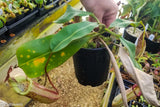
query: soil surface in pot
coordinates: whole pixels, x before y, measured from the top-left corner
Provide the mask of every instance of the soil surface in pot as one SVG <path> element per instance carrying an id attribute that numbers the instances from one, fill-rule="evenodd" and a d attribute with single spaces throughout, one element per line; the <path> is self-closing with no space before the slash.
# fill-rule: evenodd
<path id="1" fill-rule="evenodd" d="M 71 57 L 70 59 L 60 66 L 54 69 L 50 72 L 49 71 L 49 75 L 56 88 L 58 89 L 60 94 L 60 98 L 57 101 L 50 104 L 44 104 L 36 101 L 32 101 L 28 106 L 29 107 L 100 107 L 104 93 L 105 87 L 106 87 L 106 83 L 105 82 L 101 85 L 96 87 L 86 86 L 84 86 L 78 83 L 78 81 L 75 75 L 74 69 L 73 60 Z M 44 84 L 44 77 L 40 77 L 37 81 L 38 82 L 41 84 Z M 46 87 L 52 89 L 48 82 Z"/>
<path id="2" fill-rule="evenodd" d="M 135 29 L 135 33 L 134 31 L 134 27 L 128 27 L 126 30 L 129 34 L 135 37 L 139 37 L 143 32 L 143 31 L 137 28 Z"/>

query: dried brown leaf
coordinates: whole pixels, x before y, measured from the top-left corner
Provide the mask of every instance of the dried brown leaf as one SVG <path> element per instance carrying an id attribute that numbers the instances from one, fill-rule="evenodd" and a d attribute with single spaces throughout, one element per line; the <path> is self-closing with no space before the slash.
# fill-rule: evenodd
<path id="1" fill-rule="evenodd" d="M 160 106 L 160 103 L 158 101 L 154 87 L 153 78 L 154 77 L 150 75 L 134 67 L 134 66 L 129 56 L 128 56 L 126 51 L 121 47 L 119 49 L 119 56 L 124 66 L 129 74 L 136 82 L 140 88 L 141 91 L 144 97 L 149 104 L 150 102 L 150 104 L 155 106 L 158 107 Z"/>
<path id="2" fill-rule="evenodd" d="M 136 48 L 136 56 L 142 56 L 145 51 L 146 47 L 146 42 L 143 36 L 144 34 L 143 32 L 138 39 L 137 37 L 138 40 Z"/>

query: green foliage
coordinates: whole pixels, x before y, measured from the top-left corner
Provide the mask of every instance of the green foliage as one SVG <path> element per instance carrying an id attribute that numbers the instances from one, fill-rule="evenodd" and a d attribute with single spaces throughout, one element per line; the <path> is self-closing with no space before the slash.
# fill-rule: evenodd
<path id="1" fill-rule="evenodd" d="M 160 16 L 160 1 L 159 0 L 155 0 L 153 3 L 152 8 L 151 7 L 152 11 L 151 16 L 154 17 Z M 150 6 L 151 6 L 151 5 L 150 4 Z"/>
<path id="2" fill-rule="evenodd" d="M 64 15 L 62 15 L 59 19 L 54 22 L 57 23 L 63 23 L 67 22 L 73 18 L 75 17 L 73 16 L 82 16 L 93 15 L 93 13 L 89 12 L 87 12 L 79 10 L 72 8 L 69 4 L 67 8 L 67 9 Z"/>
<path id="3" fill-rule="evenodd" d="M 135 22 L 137 22 L 137 18 L 139 17 L 139 13 L 143 7 L 144 5 L 145 7 L 145 5 L 147 1 L 148 0 L 127 0 L 128 4 L 132 7 L 132 10 L 133 14 L 132 12 Z"/>
<path id="4" fill-rule="evenodd" d="M 129 25 L 135 26 L 133 25 L 137 26 L 141 23 L 137 22 L 135 22 L 127 20 L 121 19 L 117 19 L 112 23 L 111 23 L 110 27 L 117 27 L 124 28 L 128 26 Z"/>
<path id="5" fill-rule="evenodd" d="M 94 48 L 104 48 L 104 46 L 97 37 L 92 37 L 90 40 L 83 45 L 83 48 L 93 49 Z M 99 34 L 100 39 L 101 37 L 107 45 L 111 44 L 112 40 L 111 41 L 111 37 L 107 37 L 100 35 Z"/>
<path id="6" fill-rule="evenodd" d="M 146 21 L 150 19 L 152 16 L 151 15 L 153 6 L 152 2 L 153 4 L 153 1 L 148 1 L 145 6 L 141 9 L 139 17 L 139 20 L 141 20 L 145 21 L 146 19 Z"/>
<path id="7" fill-rule="evenodd" d="M 141 70 L 142 69 L 135 59 L 135 53 L 136 49 L 135 44 L 131 43 L 131 42 L 124 39 L 125 38 L 120 37 L 120 40 L 122 44 L 126 47 L 129 53 L 129 55 L 135 67 Z"/>
<path id="8" fill-rule="evenodd" d="M 160 54 L 153 54 L 147 53 L 147 57 L 152 61 L 153 61 L 153 62 L 152 66 L 157 68 L 160 67 Z"/>
<path id="9" fill-rule="evenodd" d="M 23 69 L 27 76 L 32 78 L 41 76 L 42 75 L 46 72 L 44 72 L 45 66 L 49 56 L 52 52 L 50 48 L 50 43 L 51 39 L 55 37 L 55 35 L 51 35 L 44 38 L 39 39 L 28 42 L 22 45 L 17 49 L 17 53 L 16 54 L 18 59 L 18 63 L 19 67 Z M 78 51 L 85 42 L 88 41 L 89 37 L 85 37 L 80 39 L 72 41 L 68 46 L 61 50 L 57 52 L 53 53 L 49 61 L 48 68 L 47 66 L 47 71 L 49 71 L 54 68 L 62 64 L 69 58 Z"/>
<path id="10" fill-rule="evenodd" d="M 56 52 L 60 50 L 61 50 L 67 46 L 73 41 L 84 37 L 89 33 L 96 27 L 98 27 L 98 24 L 94 22 L 91 22 L 86 21 L 82 22 L 74 24 L 69 25 L 64 28 L 54 36 L 55 37 L 51 39 L 50 45 L 52 52 Z"/>
<path id="11" fill-rule="evenodd" d="M 47 68 L 47 72 L 54 68 L 59 66 L 62 64 L 79 50 L 91 37 L 100 35 L 101 34 L 100 32 L 96 33 L 89 33 L 96 27 L 98 27 L 98 23 L 94 22 L 90 22 L 86 21 L 83 22 L 77 23 L 69 25 L 65 27 L 60 31 L 57 34 L 48 36 L 44 38 L 39 39 L 28 42 L 22 45 L 17 49 L 17 54 L 16 52 L 19 67 L 23 69 L 27 76 L 32 78 L 42 76 L 45 72 L 45 67 L 48 62 Z M 122 43 L 126 46 L 129 51 L 131 59 L 136 67 L 139 68 L 135 60 L 135 46 L 122 38 L 120 38 Z M 71 9 L 71 11 L 65 11 L 67 12 L 65 14 L 66 16 L 65 19 L 60 18 L 60 20 L 55 22 L 57 22 L 62 23 L 77 15 L 87 15 L 89 14 L 81 11 Z M 72 14 L 72 17 L 70 17 L 71 15 L 68 16 L 67 14 L 73 13 Z M 71 7 L 69 5 L 69 10 L 70 10 Z M 128 23 L 134 23 L 129 21 Z"/>
<path id="12" fill-rule="evenodd" d="M 2 28 L 4 24 L 3 23 L 0 19 L 0 28 Z"/>
<path id="13" fill-rule="evenodd" d="M 18 63 L 19 65 L 24 71 L 28 77 L 32 77 L 32 78 L 40 76 L 44 74 L 45 67 L 47 62 L 49 61 L 47 68 L 47 71 L 49 71 L 54 68 L 62 64 L 69 58 L 73 55 L 81 48 L 84 43 L 88 41 L 91 35 L 86 35 L 88 34 L 96 27 L 98 27 L 98 23 L 94 22 L 89 22 L 85 21 L 78 23 L 69 25 L 65 27 L 60 31 L 57 34 L 53 35 L 43 38 L 31 41 L 24 44 L 19 47 L 16 54 L 18 59 Z M 83 12 L 79 12 L 79 13 L 81 16 Z M 73 17 L 78 14 L 73 14 L 72 17 Z M 84 14 L 87 14 L 89 12 L 84 12 Z M 76 11 L 72 12 L 74 13 L 78 12 Z M 50 54 L 51 55 L 53 56 L 50 57 Z M 69 12 L 70 14 L 70 11 L 66 11 Z M 50 58 L 48 61 L 49 56 Z M 58 22 L 60 21 L 55 21 Z"/>
<path id="14" fill-rule="evenodd" d="M 132 9 L 132 8 L 130 4 L 127 4 L 122 6 L 123 10 L 122 14 L 120 15 L 123 16 L 124 16 L 130 13 Z"/>
<path id="15" fill-rule="evenodd" d="M 35 2 L 41 6 L 43 5 L 43 0 L 35 0 Z"/>

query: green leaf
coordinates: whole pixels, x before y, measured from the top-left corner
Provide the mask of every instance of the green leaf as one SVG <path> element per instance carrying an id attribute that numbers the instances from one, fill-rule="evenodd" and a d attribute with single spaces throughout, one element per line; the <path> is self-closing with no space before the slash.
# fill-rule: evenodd
<path id="1" fill-rule="evenodd" d="M 140 17 L 144 18 L 147 17 L 151 17 L 152 8 L 154 7 L 153 4 L 153 3 L 154 2 L 151 1 L 147 2 L 145 6 L 141 9 L 139 16 Z"/>
<path id="2" fill-rule="evenodd" d="M 65 27 L 54 36 L 51 41 L 50 45 L 52 52 L 56 52 L 63 49 L 64 48 L 68 45 L 73 41 L 84 37 L 89 33 L 96 27 L 98 26 L 98 23 L 94 22 L 90 22 L 87 21 L 83 22 L 82 22 L 69 25 Z"/>
<path id="3" fill-rule="evenodd" d="M 63 23 L 67 22 L 73 18 L 75 16 L 83 16 L 92 15 L 93 13 L 79 10 L 72 8 L 69 4 L 67 8 L 67 9 L 64 15 L 62 15 L 59 19 L 54 22 L 57 23 Z"/>
<path id="4" fill-rule="evenodd" d="M 145 5 L 146 1 L 147 0 L 127 0 L 128 4 L 130 4 L 132 7 L 133 16 L 134 16 L 138 13 L 140 12 L 141 8 Z"/>
<path id="5" fill-rule="evenodd" d="M 126 4 L 128 5 L 123 5 L 122 8 L 123 8 L 123 12 L 122 12 L 121 16 L 124 16 L 130 13 L 132 8 L 130 4 Z"/>
<path id="6" fill-rule="evenodd" d="M 131 24 L 132 25 L 137 25 L 135 26 L 139 25 L 139 22 L 135 22 L 127 20 L 121 19 L 117 19 L 112 23 L 111 23 L 110 27 L 118 27 L 122 28 L 126 27 Z"/>
<path id="7" fill-rule="evenodd" d="M 42 5 L 43 4 L 43 0 L 35 0 L 36 3 Z"/>
<path id="8" fill-rule="evenodd" d="M 6 19 L 2 16 L 0 16 L 0 20 L 2 20 L 4 24 L 6 23 Z"/>
<path id="9" fill-rule="evenodd" d="M 22 45 L 18 48 L 16 53 L 18 61 L 18 63 L 19 67 L 23 69 L 27 76 L 32 78 L 41 76 L 42 75 L 46 72 L 44 71 L 47 60 L 52 51 L 51 52 L 50 45 L 50 40 L 56 35 L 51 35 L 44 38 L 39 39 L 28 42 Z M 50 60 L 48 64 L 47 71 L 49 71 L 58 66 L 62 64 L 79 50 L 84 43 L 88 41 L 90 37 L 87 36 L 83 38 L 73 41 L 66 47 L 60 51 L 53 53 Z"/>
<path id="10" fill-rule="evenodd" d="M 3 26 L 3 23 L 0 19 L 0 28 L 4 27 Z"/>
<path id="11" fill-rule="evenodd" d="M 131 42 L 126 40 L 122 37 L 120 37 L 120 40 L 122 44 L 126 47 L 129 53 L 129 55 L 135 67 L 139 69 L 142 69 L 135 59 L 135 53 L 136 49 L 135 45 Z"/>
<path id="12" fill-rule="evenodd" d="M 152 7 L 152 11 L 151 16 L 154 17 L 160 16 L 160 1 L 159 0 L 155 0 L 153 3 Z"/>

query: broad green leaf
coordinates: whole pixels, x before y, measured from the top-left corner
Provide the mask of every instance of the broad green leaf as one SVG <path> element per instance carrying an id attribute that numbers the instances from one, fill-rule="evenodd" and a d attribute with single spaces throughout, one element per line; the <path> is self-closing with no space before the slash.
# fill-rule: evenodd
<path id="1" fill-rule="evenodd" d="M 55 35 L 52 39 L 50 43 L 50 45 L 52 52 L 56 52 L 61 50 L 71 43 L 74 39 L 75 40 L 82 38 L 92 31 L 94 28 L 98 26 L 98 23 L 94 22 L 90 22 L 86 21 L 84 22 L 82 22 L 69 25 L 65 27 Z"/>
<path id="2" fill-rule="evenodd" d="M 139 69 L 142 69 L 135 59 L 135 54 L 136 48 L 134 44 L 129 41 L 125 40 L 124 38 L 120 37 L 120 40 L 122 44 L 126 47 L 129 53 L 129 55 L 135 67 Z"/>
<path id="3" fill-rule="evenodd" d="M 135 22 L 127 20 L 121 19 L 117 19 L 112 23 L 111 23 L 110 27 L 118 27 L 122 28 L 126 27 L 131 24 L 132 25 L 137 25 L 135 26 L 139 25 L 139 22 Z"/>
<path id="4" fill-rule="evenodd" d="M 31 41 L 26 43 L 22 45 L 17 49 L 17 53 L 16 53 L 18 61 L 18 63 L 19 67 L 23 69 L 27 76 L 32 78 L 41 76 L 42 75 L 45 73 L 44 68 L 45 70 L 45 65 L 49 56 L 51 53 L 52 52 L 50 48 L 50 40 L 56 35 L 50 35 L 50 36 L 43 38 Z M 87 37 L 73 41 L 66 47 L 60 51 L 53 53 L 49 62 L 47 69 L 47 71 L 49 71 L 58 66 L 62 64 L 79 50 L 83 44 L 89 40 L 89 39 L 88 35 Z"/>
<path id="5" fill-rule="evenodd" d="M 63 23 L 67 22 L 73 18 L 75 16 L 82 16 L 93 15 L 93 13 L 79 10 L 72 8 L 69 4 L 67 8 L 67 9 L 64 15 L 62 15 L 59 19 L 54 22 L 57 23 Z"/>

